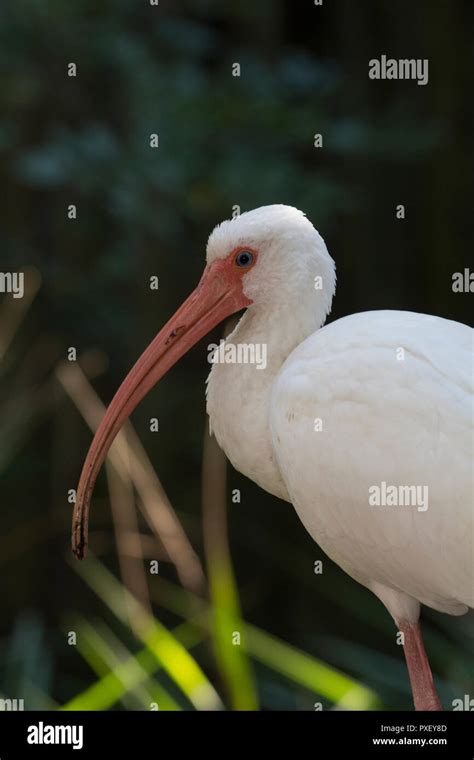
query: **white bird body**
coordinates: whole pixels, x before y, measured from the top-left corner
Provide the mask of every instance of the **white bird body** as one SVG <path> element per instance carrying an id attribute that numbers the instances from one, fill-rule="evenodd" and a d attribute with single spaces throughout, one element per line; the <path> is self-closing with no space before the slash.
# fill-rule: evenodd
<path id="1" fill-rule="evenodd" d="M 454 377 L 446 358 L 468 369 L 471 332 L 466 326 L 419 314 L 385 311 L 359 314 L 339 320 L 310 337 L 292 353 L 273 383 L 270 424 L 276 457 L 291 499 L 305 527 L 329 556 L 353 577 L 373 591 L 382 600 L 396 621 L 418 619 L 418 601 L 446 613 L 461 614 L 474 604 L 472 464 L 472 421 L 464 416 L 469 390 L 467 373 Z M 395 505 L 370 505 L 369 490 L 384 483 L 395 487 L 426 486 L 427 501 Z M 321 418 L 322 430 L 315 432 L 314 419 Z M 396 359 L 401 346 L 404 350 L 404 359 Z"/>
<path id="2" fill-rule="evenodd" d="M 234 467 L 272 494 L 292 503 L 309 534 L 338 565 L 379 597 L 396 621 L 417 621 L 420 603 L 457 616 L 474 604 L 473 412 L 472 329 L 462 324 L 432 316 L 402 311 L 380 311 L 355 314 L 320 328 L 330 296 L 322 311 L 316 307 L 314 286 L 310 299 L 304 296 L 305 271 L 292 300 L 290 288 L 277 290 L 275 301 L 250 307 L 226 342 L 235 344 L 266 343 L 269 363 L 263 371 L 250 364 L 215 364 L 210 374 L 207 395 L 211 429 Z M 370 488 L 384 486 L 422 489 L 428 501 L 397 505 L 369 503 Z M 321 246 L 323 270 L 328 255 Z"/>

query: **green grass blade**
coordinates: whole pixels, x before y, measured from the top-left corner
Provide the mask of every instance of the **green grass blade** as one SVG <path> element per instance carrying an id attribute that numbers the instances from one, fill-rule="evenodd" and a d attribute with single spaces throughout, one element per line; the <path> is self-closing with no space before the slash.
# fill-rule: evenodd
<path id="1" fill-rule="evenodd" d="M 175 701 L 158 683 L 149 681 L 154 669 L 149 659 L 128 652 L 123 645 L 118 646 L 117 642 L 111 641 L 112 633 L 106 638 L 107 631 L 102 623 L 102 632 L 91 626 L 86 620 L 82 619 L 73 626 L 77 633 L 77 649 L 97 675 L 101 676 L 94 685 L 62 707 L 63 710 L 100 710 L 109 709 L 119 700 L 123 700 L 127 694 L 132 694 L 138 698 L 145 709 L 150 709 L 150 703 L 156 702 L 161 710 L 177 710 L 181 709 Z M 117 656 L 117 651 L 120 647 L 120 656 Z M 154 658 L 153 665 L 157 665 Z"/>
<path id="2" fill-rule="evenodd" d="M 373 692 L 342 673 L 315 658 L 280 640 L 252 626 L 247 626 L 246 634 L 249 652 L 260 662 L 285 676 L 295 682 L 322 696 L 342 708 L 354 710 L 375 709 L 376 699 Z"/>
<path id="3" fill-rule="evenodd" d="M 135 613 L 135 621 L 139 623 L 140 639 L 186 696 L 196 709 L 221 709 L 222 703 L 218 694 L 195 660 L 181 643 L 158 621 L 149 616 L 143 608 L 120 583 L 101 562 L 89 554 L 86 562 L 74 562 L 73 567 L 123 624 L 128 625 L 128 610 L 133 609 Z"/>
<path id="4" fill-rule="evenodd" d="M 210 594 L 212 605 L 212 634 L 215 652 L 220 672 L 225 680 L 232 708 L 236 710 L 257 710 L 259 705 L 258 695 L 250 662 L 246 651 L 244 626 L 241 615 L 240 602 L 231 559 L 227 535 L 226 502 L 226 458 L 206 426 L 204 441 L 203 470 L 203 528 Z"/>

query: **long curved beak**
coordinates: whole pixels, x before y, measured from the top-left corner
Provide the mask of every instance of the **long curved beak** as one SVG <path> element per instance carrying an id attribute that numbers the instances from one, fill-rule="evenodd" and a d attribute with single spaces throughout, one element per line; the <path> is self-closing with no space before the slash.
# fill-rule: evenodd
<path id="1" fill-rule="evenodd" d="M 225 318 L 251 303 L 243 292 L 241 282 L 236 283 L 231 276 L 224 260 L 217 260 L 206 268 L 200 281 L 196 288 L 157 335 L 140 357 L 122 383 L 109 406 L 99 427 L 96 432 L 84 463 L 78 487 L 72 525 L 72 551 L 80 560 L 87 554 L 89 508 L 95 482 L 99 471 L 117 434 L 128 417 L 143 398 L 179 359 L 197 342 Z"/>

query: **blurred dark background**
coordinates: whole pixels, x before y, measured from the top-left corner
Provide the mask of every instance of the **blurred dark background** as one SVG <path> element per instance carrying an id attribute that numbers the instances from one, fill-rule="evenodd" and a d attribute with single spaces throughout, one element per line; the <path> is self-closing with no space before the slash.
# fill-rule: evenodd
<path id="1" fill-rule="evenodd" d="M 469 121 L 472 40 L 469 4 L 445 0 L 340 2 L 297 0 L 159 2 L 157 8 L 142 0 L 6 0 L 0 11 L 0 93 L 1 249 L 2 271 L 25 270 L 25 299 L 2 296 L 0 307 L 0 470 L 2 498 L 0 664 L 0 698 L 25 698 L 25 708 L 56 707 L 86 693 L 82 707 L 144 708 L 156 690 L 171 695 L 180 708 L 198 706 L 165 666 L 142 680 L 115 700 L 104 677 L 126 659 L 147 670 L 137 653 L 145 642 L 111 610 L 109 591 L 94 585 L 104 565 L 127 587 L 115 544 L 107 479 L 102 473 L 94 497 L 91 532 L 93 578 L 86 581 L 69 559 L 70 505 L 67 491 L 75 487 L 92 434 L 63 380 L 69 348 L 77 349 L 83 397 L 89 381 L 104 404 L 153 335 L 194 286 L 202 270 L 208 233 L 238 205 L 241 210 L 282 202 L 302 209 L 321 232 L 337 265 L 338 286 L 331 319 L 358 311 L 387 308 L 426 312 L 468 323 L 473 319 L 469 294 L 452 293 L 452 274 L 469 266 L 471 230 L 472 133 Z M 335 668 L 376 696 L 358 701 L 361 708 L 411 709 L 402 651 L 395 645 L 392 620 L 374 597 L 326 560 L 323 577 L 313 573 L 314 562 L 323 556 L 289 508 L 230 470 L 226 489 L 241 488 L 241 504 L 227 503 L 230 547 L 242 616 L 272 641 L 284 642 L 309 660 L 296 660 L 291 674 L 286 671 L 286 655 L 276 647 L 273 665 L 254 653 L 232 664 L 233 651 L 216 653 L 210 636 L 185 645 L 227 707 L 239 706 L 239 683 L 262 709 L 310 709 L 338 705 Z M 199 558 L 208 565 L 201 516 L 201 472 L 205 418 L 206 340 L 181 361 L 140 406 L 132 419 L 137 433 Z M 474 622 L 471 615 L 455 620 L 425 609 L 427 647 L 445 704 L 474 691 Z M 122 559 L 136 579 L 151 557 L 161 557 L 159 578 L 146 574 L 154 617 L 169 630 L 191 619 L 191 589 L 186 589 L 181 617 L 167 598 L 182 583 L 159 538 L 139 517 L 140 551 Z M 368 61 L 383 54 L 395 58 L 429 58 L 429 83 L 369 80 Z M 68 644 L 67 633 L 81 629 L 83 647 Z M 94 684 L 107 698 L 86 702 Z M 159 417 L 160 433 L 150 433 L 149 418 Z M 313 147 L 314 133 L 323 134 L 323 149 Z M 396 204 L 404 204 L 406 219 L 396 219 Z M 159 276 L 159 291 L 150 290 L 149 278 Z M 159 148 L 150 148 L 151 133 L 159 134 Z M 77 219 L 68 219 L 68 205 L 77 206 Z M 241 77 L 231 76 L 234 62 L 241 63 Z M 68 77 L 69 63 L 77 64 L 77 77 Z M 327 668 L 318 681 L 316 662 Z"/>

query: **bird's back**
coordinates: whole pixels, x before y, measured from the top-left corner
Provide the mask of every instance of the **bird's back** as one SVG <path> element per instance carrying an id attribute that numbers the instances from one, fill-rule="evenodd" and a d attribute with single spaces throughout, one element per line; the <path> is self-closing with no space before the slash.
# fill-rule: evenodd
<path id="1" fill-rule="evenodd" d="M 473 405 L 472 329 L 458 323 L 426 315 L 394 311 L 365 312 L 338 320 L 313 334 L 292 352 L 277 375 L 272 391 L 271 422 L 272 438 L 278 464 L 292 501 L 308 531 L 324 550 L 353 577 L 371 588 L 382 586 L 400 591 L 434 608 L 458 615 L 474 604 Z"/>

